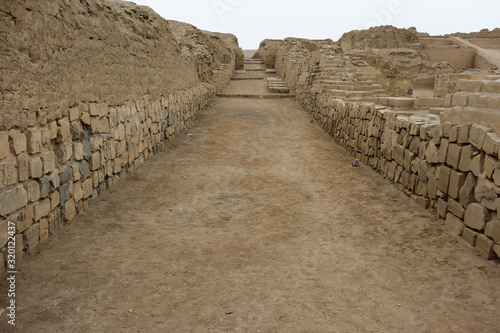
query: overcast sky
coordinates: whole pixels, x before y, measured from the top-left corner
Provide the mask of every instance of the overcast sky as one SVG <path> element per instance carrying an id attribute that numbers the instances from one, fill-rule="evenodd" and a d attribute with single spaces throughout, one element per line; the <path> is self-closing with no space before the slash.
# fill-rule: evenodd
<path id="1" fill-rule="evenodd" d="M 327 0 L 273 0 L 180 0 L 176 1 L 164 0 L 134 0 L 135 4 L 149 6 L 164 18 L 190 23 L 201 29 L 217 32 L 229 32 L 237 36 L 242 49 L 256 49 L 262 40 L 268 38 L 281 39 L 287 37 L 301 37 L 313 39 L 332 38 L 335 42 L 346 32 L 357 29 L 364 29 L 373 26 L 390 24 L 402 28 L 417 27 L 418 31 L 437 35 L 449 33 L 478 31 L 484 28 L 492 29 L 500 26 L 500 0 L 457 0 L 453 1 L 439 0 Z"/>

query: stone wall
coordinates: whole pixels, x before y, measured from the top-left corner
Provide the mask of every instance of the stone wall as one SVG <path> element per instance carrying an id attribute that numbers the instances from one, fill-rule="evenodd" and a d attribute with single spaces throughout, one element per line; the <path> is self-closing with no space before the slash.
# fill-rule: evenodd
<path id="1" fill-rule="evenodd" d="M 147 7 L 140 7 L 128 2 L 99 0 L 71 1 L 62 0 L 38 1 L 9 0 L 0 3 L 0 30 L 7 33 L 0 34 L 1 67 L 0 110 L 0 269 L 3 268 L 8 221 L 16 223 L 16 251 L 19 259 L 25 251 L 30 252 L 59 228 L 61 224 L 88 208 L 89 204 L 124 175 L 137 167 L 175 136 L 184 132 L 196 113 L 208 105 L 212 97 L 226 85 L 234 71 L 239 50 L 235 36 L 203 32 L 191 26 L 164 20 Z M 185 52 L 193 44 L 201 45 L 197 49 Z"/>
<path id="2" fill-rule="evenodd" d="M 497 258 L 500 254 L 500 164 L 499 160 L 500 136 L 487 126 L 475 124 L 459 124 L 451 122 L 441 122 L 439 116 L 414 110 L 411 106 L 415 99 L 390 98 L 393 108 L 373 103 L 359 103 L 335 96 L 333 90 L 315 88 L 314 82 L 325 76 L 334 77 L 333 67 L 322 70 L 321 58 L 342 57 L 342 50 L 333 46 L 319 45 L 317 50 L 312 52 L 302 47 L 300 39 L 293 42 L 285 40 L 277 50 L 276 67 L 278 74 L 283 77 L 296 95 L 298 101 L 333 138 L 363 163 L 377 171 L 423 207 L 434 210 L 439 218 L 443 219 L 448 226 L 487 259 Z M 480 81 L 472 83 L 466 80 L 458 81 L 457 77 L 443 77 L 440 81 L 447 94 L 456 89 L 457 93 L 448 97 L 452 106 L 460 106 L 464 95 L 469 85 L 474 93 L 484 91 L 489 102 L 500 96 L 499 81 Z M 339 64 L 338 73 L 345 73 L 345 69 Z M 399 105 L 403 111 L 395 111 Z M 495 107 L 500 110 L 500 105 Z"/>

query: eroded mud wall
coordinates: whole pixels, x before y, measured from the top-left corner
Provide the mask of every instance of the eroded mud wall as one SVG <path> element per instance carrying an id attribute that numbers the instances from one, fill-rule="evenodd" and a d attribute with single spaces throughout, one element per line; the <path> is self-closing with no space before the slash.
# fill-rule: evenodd
<path id="1" fill-rule="evenodd" d="M 104 191 L 118 181 L 123 174 L 132 170 L 161 148 L 164 142 L 185 131 L 187 124 L 229 80 L 242 53 L 233 35 L 205 33 L 188 24 L 166 21 L 150 9 L 122 1 L 86 0 L 77 1 L 61 0 L 24 1 L 20 0 L 0 1 L 0 248 L 5 254 L 9 221 L 16 223 L 16 253 L 20 256 L 26 251 L 31 251 L 67 221 L 83 210 Z M 0 270 L 4 264 L 0 253 Z M 189 53 L 190 45 L 198 45 Z"/>

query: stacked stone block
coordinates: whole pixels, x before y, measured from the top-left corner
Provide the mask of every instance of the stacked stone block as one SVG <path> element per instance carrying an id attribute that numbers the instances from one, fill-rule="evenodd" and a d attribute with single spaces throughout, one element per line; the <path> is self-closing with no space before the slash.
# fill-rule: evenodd
<path id="1" fill-rule="evenodd" d="M 0 273 L 4 267 L 8 221 L 17 223 L 16 245 L 17 259 L 25 252 L 30 252 L 60 228 L 63 222 L 71 220 L 117 181 L 142 163 L 176 135 L 182 134 L 197 112 L 208 105 L 212 97 L 228 83 L 233 74 L 237 60 L 242 53 L 234 36 L 201 31 L 187 24 L 166 21 L 150 9 L 127 2 L 109 2 L 105 0 L 90 0 L 83 3 L 58 0 L 47 2 L 13 0 L 0 3 L 0 11 L 12 14 L 16 21 L 0 20 L 0 30 L 5 31 L 1 44 L 3 65 L 0 70 L 3 83 L 0 87 L 0 204 Z"/>
<path id="2" fill-rule="evenodd" d="M 298 100 L 333 138 L 366 165 L 376 170 L 424 208 L 434 209 L 447 226 L 486 259 L 493 259 L 500 256 L 500 135 L 485 125 L 443 122 L 438 115 L 415 111 L 399 111 L 412 109 L 405 105 L 391 108 L 373 103 L 361 103 L 339 98 L 325 89 L 317 89 L 313 84 L 324 75 L 323 60 L 332 56 L 332 48 L 307 51 L 299 46 L 284 43 L 277 52 L 276 64 L 277 72 L 284 78 L 296 95 Z M 448 80 L 442 79 L 442 91 L 458 92 L 447 96 L 451 105 L 466 107 L 468 112 L 473 111 L 472 107 L 485 108 L 498 112 L 500 107 L 497 103 L 499 92 L 498 80 L 492 77 L 488 80 L 465 80 L 455 77 Z M 391 98 L 396 102 L 406 103 L 408 99 Z"/>
<path id="3" fill-rule="evenodd" d="M 23 131 L 14 129 L 0 133 L 0 188 L 0 245 L 4 253 L 7 240 L 7 221 L 16 222 L 17 231 L 16 240 L 17 253 L 21 256 L 24 251 L 31 252 L 42 242 L 58 230 L 63 222 L 72 220 L 77 214 L 83 211 L 107 189 L 120 179 L 123 174 L 132 171 L 174 137 L 185 132 L 187 124 L 194 118 L 197 112 L 209 104 L 217 89 L 214 85 L 203 84 L 194 88 L 176 92 L 167 97 L 151 101 L 146 97 L 139 101 L 131 102 L 118 106 L 110 106 L 104 103 L 84 103 L 62 113 L 61 117 L 38 127 L 31 127 Z"/>

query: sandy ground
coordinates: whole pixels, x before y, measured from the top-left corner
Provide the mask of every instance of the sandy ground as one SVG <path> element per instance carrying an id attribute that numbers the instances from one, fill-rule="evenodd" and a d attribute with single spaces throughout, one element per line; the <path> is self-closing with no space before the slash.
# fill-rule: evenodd
<path id="1" fill-rule="evenodd" d="M 351 167 L 353 158 L 340 147 L 291 99 L 267 100 L 220 98 L 192 124 L 189 135 L 181 137 L 99 198 L 89 209 L 39 247 L 39 252 L 22 261 L 17 286 L 18 315 L 16 331 L 7 327 L 4 315 L 0 325 L 0 332 L 402 332 L 499 332 L 500 278 L 498 263 L 485 261 L 437 220 L 368 167 Z"/>

